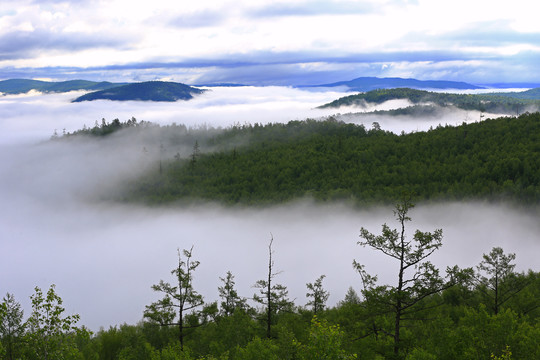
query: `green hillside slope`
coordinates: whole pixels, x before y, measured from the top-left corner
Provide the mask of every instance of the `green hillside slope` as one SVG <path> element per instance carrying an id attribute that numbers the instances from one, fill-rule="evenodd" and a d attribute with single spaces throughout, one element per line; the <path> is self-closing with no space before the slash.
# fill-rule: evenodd
<path id="1" fill-rule="evenodd" d="M 508 96 L 500 96 L 503 94 L 485 94 L 481 95 L 467 94 L 441 93 L 407 88 L 398 88 L 394 89 L 381 89 L 343 97 L 319 107 L 320 108 L 338 108 L 342 106 L 355 106 L 364 107 L 366 103 L 379 104 L 389 100 L 404 99 L 408 100 L 414 104 L 428 103 L 443 107 L 452 106 L 466 110 L 475 110 L 484 112 L 514 114 L 516 113 L 516 108 L 524 108 L 528 106 L 535 107 L 537 110 L 540 106 L 540 101 L 533 98 L 523 98 Z"/>
<path id="2" fill-rule="evenodd" d="M 399 135 L 379 130 L 367 130 L 362 126 L 332 121 L 296 121 L 285 124 L 277 124 L 233 127 L 209 143 L 200 143 L 200 149 L 219 147 L 231 149 L 205 154 L 197 151 L 187 160 L 176 159 L 164 164 L 162 173 L 156 171 L 130 185 L 124 199 L 160 203 L 184 199 L 203 199 L 232 204 L 239 203 L 248 204 L 275 203 L 310 196 L 320 200 L 347 199 L 357 202 L 392 201 L 404 191 L 415 192 L 420 199 L 509 199 L 524 203 L 537 203 L 540 199 L 540 113 L 535 113 L 517 118 L 502 118 L 454 127 L 439 127 L 430 131 Z M 241 139 L 249 144 L 232 149 L 230 144 L 237 144 Z"/>

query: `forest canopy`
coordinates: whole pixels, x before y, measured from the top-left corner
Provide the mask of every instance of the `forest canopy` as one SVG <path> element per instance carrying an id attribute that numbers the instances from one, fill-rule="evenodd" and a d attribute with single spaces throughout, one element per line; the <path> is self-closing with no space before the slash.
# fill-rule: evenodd
<path id="1" fill-rule="evenodd" d="M 425 132 L 415 132 L 399 135 L 383 130 L 376 124 L 369 130 L 363 126 L 341 122 L 334 119 L 294 121 L 285 124 L 249 125 L 236 125 L 221 132 L 211 129 L 195 133 L 175 125 L 189 135 L 193 146 L 191 154 L 164 158 L 144 176 L 128 184 L 119 198 L 125 201 L 140 201 L 156 204 L 197 199 L 232 204 L 268 204 L 284 202 L 308 196 L 319 201 L 343 200 L 361 203 L 392 202 L 405 191 L 417 194 L 419 201 L 472 199 L 505 200 L 522 204 L 537 204 L 540 198 L 540 112 L 513 117 L 505 117 L 455 126 L 442 125 Z M 100 134 L 100 126 L 77 133 Z M 164 154 L 168 147 L 174 145 L 174 138 L 162 145 Z M 171 134 L 174 127 L 163 127 L 164 133 Z M 114 122 L 117 129 L 125 127 L 119 122 Z M 111 130 L 105 122 L 104 129 Z"/>
<path id="2" fill-rule="evenodd" d="M 537 88 L 525 92 L 517 93 L 470 94 L 441 93 L 407 88 L 395 88 L 393 89 L 380 89 L 343 97 L 326 104 L 320 106 L 320 108 L 338 108 L 342 106 L 350 106 L 365 107 L 367 103 L 378 104 L 391 100 L 402 99 L 408 100 L 415 105 L 422 105 L 429 104 L 441 107 L 446 107 L 451 106 L 465 110 L 476 110 L 482 112 L 505 114 L 511 115 L 523 113 L 527 110 L 532 109 L 537 112 L 540 107 L 540 96 Z"/>

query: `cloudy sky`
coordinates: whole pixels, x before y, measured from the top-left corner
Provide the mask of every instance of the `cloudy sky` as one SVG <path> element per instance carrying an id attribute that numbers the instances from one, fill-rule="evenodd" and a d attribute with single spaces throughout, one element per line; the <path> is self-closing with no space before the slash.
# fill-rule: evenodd
<path id="1" fill-rule="evenodd" d="M 364 1 L 336 0 L 249 0 L 203 0 L 195 1 L 155 0 L 151 1 L 111 0 L 66 1 L 62 0 L 3 0 L 0 4 L 0 79 L 20 77 L 60 80 L 77 78 L 117 81 L 140 81 L 156 79 L 168 79 L 192 84 L 226 82 L 266 85 L 317 84 L 351 79 L 361 76 L 389 76 L 466 81 L 478 84 L 502 82 L 540 82 L 540 31 L 535 2 L 531 0 L 497 1 L 380 0 Z"/>

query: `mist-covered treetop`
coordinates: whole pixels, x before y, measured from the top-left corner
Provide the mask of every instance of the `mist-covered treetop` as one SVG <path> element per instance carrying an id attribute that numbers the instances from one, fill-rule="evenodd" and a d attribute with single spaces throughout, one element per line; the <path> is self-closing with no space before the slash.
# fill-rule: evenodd
<path id="1" fill-rule="evenodd" d="M 536 91 L 532 91 L 521 93 L 472 94 L 459 94 L 434 92 L 405 88 L 395 88 L 393 89 L 380 89 L 343 97 L 326 104 L 320 106 L 319 108 L 338 108 L 342 106 L 350 106 L 365 107 L 367 103 L 376 104 L 380 104 L 390 100 L 402 99 L 410 101 L 413 104 L 433 104 L 442 107 L 446 107 L 451 106 L 466 110 L 475 110 L 483 112 L 513 114 L 525 112 L 527 106 L 540 109 L 540 92 Z"/>

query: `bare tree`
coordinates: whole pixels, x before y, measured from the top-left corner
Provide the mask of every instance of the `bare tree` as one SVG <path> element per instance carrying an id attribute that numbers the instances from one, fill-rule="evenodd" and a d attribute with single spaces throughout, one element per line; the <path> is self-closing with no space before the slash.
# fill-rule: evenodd
<path id="1" fill-rule="evenodd" d="M 265 306 L 265 319 L 267 326 L 267 338 L 271 338 L 271 327 L 276 314 L 283 309 L 292 307 L 292 302 L 288 300 L 288 291 L 286 287 L 280 284 L 273 284 L 273 280 L 279 273 L 274 273 L 273 271 L 274 263 L 272 259 L 273 252 L 272 249 L 273 238 L 272 236 L 268 246 L 269 252 L 268 275 L 266 280 L 258 280 L 254 287 L 259 289 L 260 295 L 254 293 L 253 300 Z"/>

